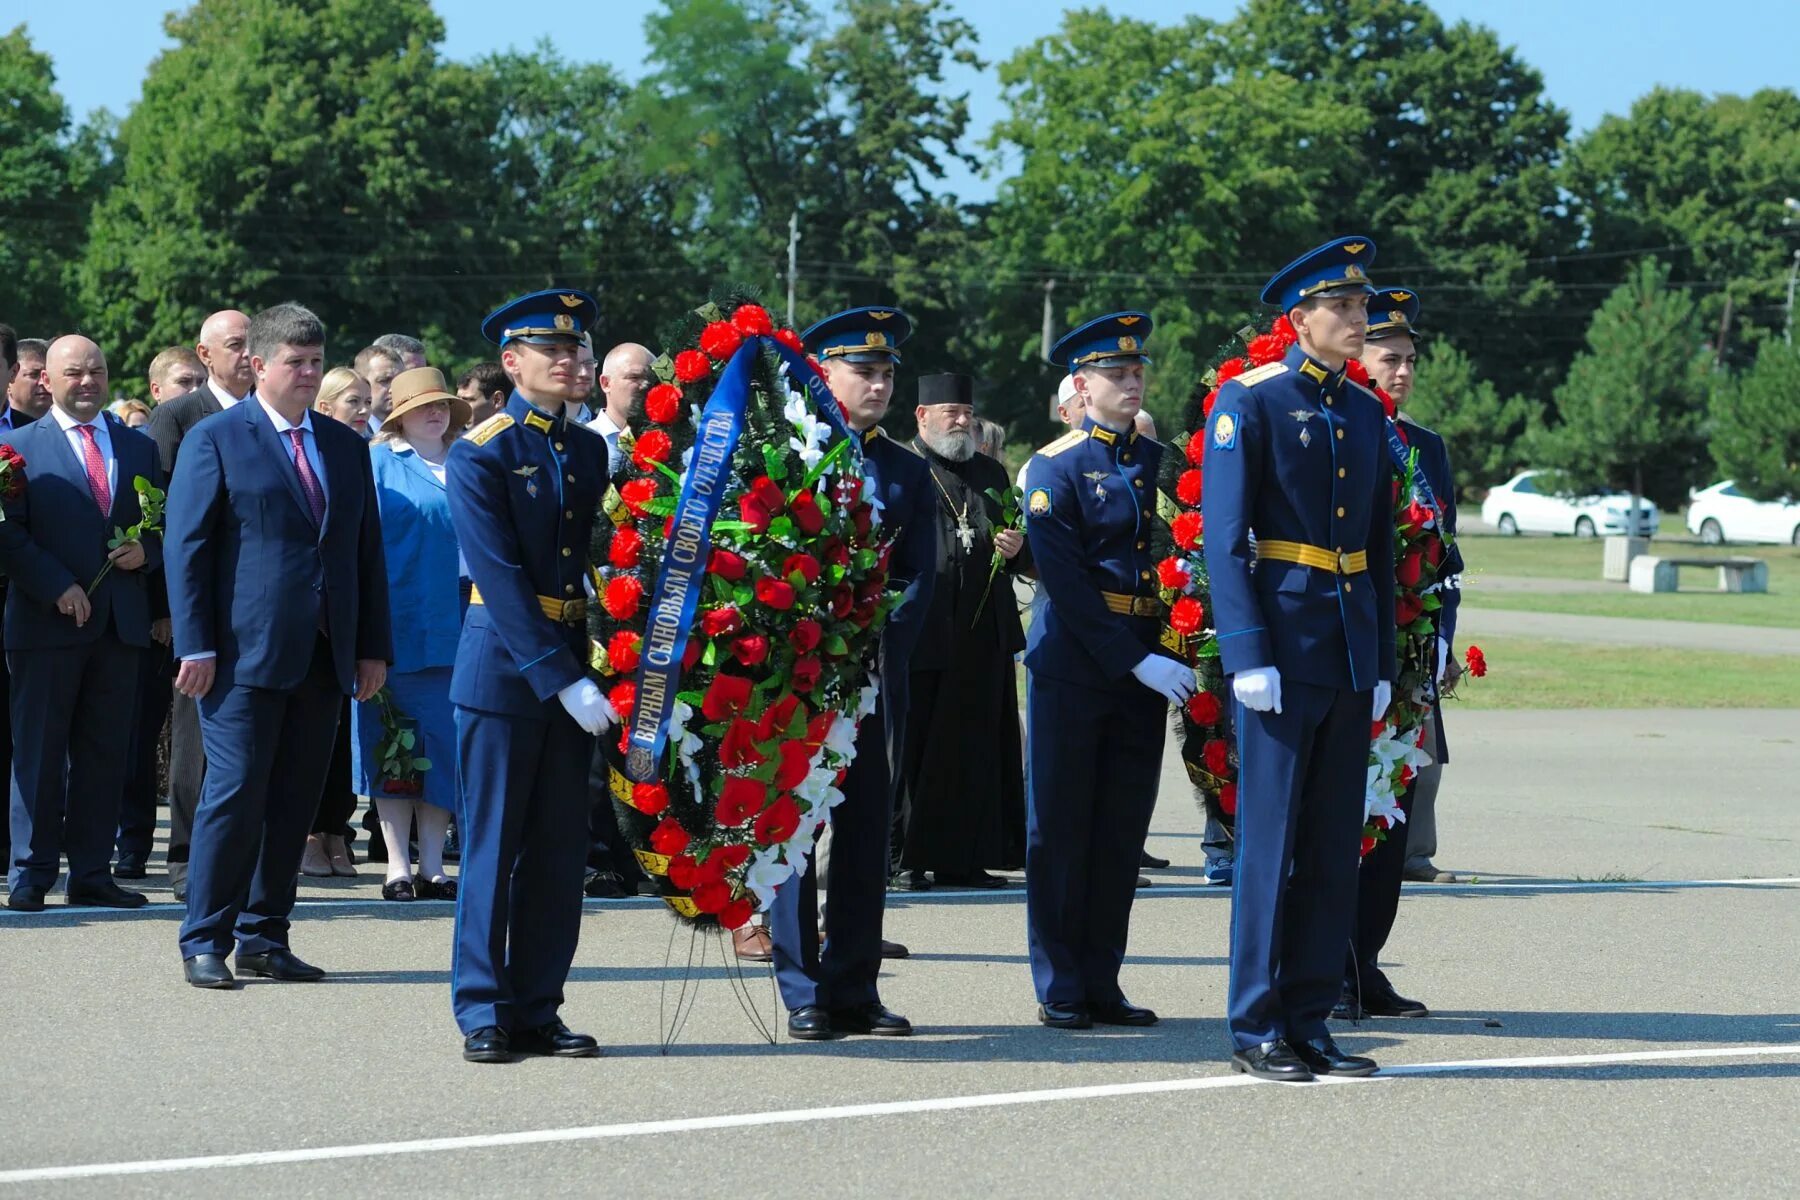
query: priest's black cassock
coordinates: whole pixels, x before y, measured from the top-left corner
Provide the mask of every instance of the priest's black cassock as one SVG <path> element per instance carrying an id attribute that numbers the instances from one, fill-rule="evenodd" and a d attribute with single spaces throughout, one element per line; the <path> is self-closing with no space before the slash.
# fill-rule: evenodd
<path id="1" fill-rule="evenodd" d="M 929 612 L 911 662 L 909 712 L 902 755 L 897 810 L 898 867 L 905 872 L 932 871 L 949 884 L 988 869 L 1017 869 L 1024 861 L 1024 785 L 1014 655 L 1024 648 L 1024 637 L 1012 586 L 1012 575 L 1029 565 L 1029 548 L 1004 561 L 990 588 L 986 587 L 1002 510 L 985 492 L 1005 493 L 1012 484 L 1003 465 L 979 452 L 965 462 L 952 462 L 916 438 L 912 447 L 926 458 L 933 474 L 940 523 L 938 573 Z"/>

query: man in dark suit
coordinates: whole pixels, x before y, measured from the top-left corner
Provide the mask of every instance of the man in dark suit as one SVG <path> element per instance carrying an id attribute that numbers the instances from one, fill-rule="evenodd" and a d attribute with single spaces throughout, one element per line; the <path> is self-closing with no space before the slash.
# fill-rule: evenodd
<path id="1" fill-rule="evenodd" d="M 186 433 L 205 418 L 235 407 L 250 393 L 255 383 L 248 347 L 249 316 L 235 309 L 212 313 L 203 324 L 195 350 L 206 371 L 206 380 L 192 390 L 156 404 L 147 431 L 157 446 L 161 470 L 172 480 L 178 452 Z M 168 858 L 170 880 L 177 902 L 185 899 L 192 825 L 204 778 L 205 762 L 196 703 L 177 691 L 172 695 L 169 776 L 170 839 Z"/>
<path id="2" fill-rule="evenodd" d="M 20 370 L 20 356 L 16 332 L 8 325 L 0 324 L 0 394 L 8 394 L 8 402 L 0 405 L 0 431 L 9 432 L 31 423 L 34 418 L 30 413 L 14 408 L 10 402 L 10 392 Z M 0 652 L 0 779 L 10 779 L 12 736 L 7 701 L 10 685 L 4 662 L 4 654 Z M 0 822 L 0 862 L 10 862 L 10 843 L 7 822 Z M 6 576 L 0 572 L 0 611 L 4 610 L 8 588 Z"/>
<path id="3" fill-rule="evenodd" d="M 54 401 L 48 417 L 2 436 L 27 462 L 30 482 L 0 522 L 0 564 L 13 582 L 4 612 L 13 717 L 18 737 L 12 772 L 10 908 L 40 912 L 65 852 L 69 862 L 67 902 L 122 908 L 141 907 L 145 895 L 118 887 L 108 871 L 127 765 L 128 745 L 115 734 L 134 714 L 137 655 L 150 644 L 150 603 L 144 575 L 161 565 L 160 537 L 153 531 L 109 549 L 113 527 L 134 528 L 142 520 L 135 480 L 158 481 L 152 443 L 103 411 L 109 399 L 106 362 L 97 344 L 73 334 L 56 340 L 45 357 Z"/>
<path id="4" fill-rule="evenodd" d="M 324 974 L 291 953 L 288 934 L 298 866 L 332 753 L 342 695 L 368 700 L 381 687 L 392 652 L 385 565 L 372 472 L 364 443 L 351 429 L 310 413 L 322 374 L 324 331 L 318 317 L 297 304 L 281 304 L 260 313 L 250 322 L 249 346 L 257 387 L 243 404 L 198 423 L 187 436 L 170 490 L 168 583 L 180 692 L 197 699 L 208 767 L 192 834 L 186 919 L 179 934 L 186 978 L 196 987 L 229 988 L 236 983 L 223 958 L 235 937 L 239 971 L 276 980 L 313 980 Z"/>

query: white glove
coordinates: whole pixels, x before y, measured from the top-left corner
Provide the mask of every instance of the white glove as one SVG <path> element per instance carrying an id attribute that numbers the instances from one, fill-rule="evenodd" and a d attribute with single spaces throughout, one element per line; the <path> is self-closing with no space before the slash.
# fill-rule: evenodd
<path id="1" fill-rule="evenodd" d="M 1147 687 L 1178 705 L 1183 704 L 1197 689 L 1193 670 L 1184 664 L 1158 654 L 1149 654 L 1132 669 L 1132 674 Z"/>
<path id="2" fill-rule="evenodd" d="M 1440 637 L 1437 640 L 1437 671 L 1436 678 L 1439 685 L 1443 684 L 1447 672 L 1450 649 L 1450 645 L 1447 639 Z"/>
<path id="3" fill-rule="evenodd" d="M 1236 699 L 1248 709 L 1261 712 L 1273 711 L 1278 714 L 1282 712 L 1281 681 L 1278 669 L 1272 666 L 1252 669 L 1236 674 L 1233 678 L 1233 692 Z"/>
<path id="4" fill-rule="evenodd" d="M 598 736 L 618 723 L 618 715 L 595 683 L 585 677 L 558 691 L 557 697 L 569 714 L 588 734 Z"/>
<path id="5" fill-rule="evenodd" d="M 1372 708 L 1372 721 L 1381 721 L 1389 708 L 1392 697 L 1392 684 L 1387 681 L 1378 681 L 1373 689 Z"/>

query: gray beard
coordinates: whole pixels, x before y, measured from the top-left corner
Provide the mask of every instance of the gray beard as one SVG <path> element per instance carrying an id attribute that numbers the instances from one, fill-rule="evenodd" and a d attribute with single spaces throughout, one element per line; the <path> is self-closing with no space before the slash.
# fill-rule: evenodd
<path id="1" fill-rule="evenodd" d="M 968 462 L 976 452 L 976 442 L 972 432 L 954 430 L 943 434 L 934 434 L 921 428 L 919 437 L 934 453 L 953 463 Z"/>

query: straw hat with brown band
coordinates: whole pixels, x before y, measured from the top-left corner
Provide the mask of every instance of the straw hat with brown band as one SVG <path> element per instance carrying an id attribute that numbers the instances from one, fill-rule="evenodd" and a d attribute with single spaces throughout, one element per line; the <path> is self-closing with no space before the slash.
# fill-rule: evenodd
<path id="1" fill-rule="evenodd" d="M 398 430 L 400 418 L 414 409 L 437 402 L 449 402 L 451 419 L 450 430 L 456 430 L 467 424 L 471 415 L 471 408 L 468 402 L 447 389 L 445 378 L 438 369 L 427 366 L 409 369 L 395 376 L 391 384 L 389 413 L 382 424 Z"/>

